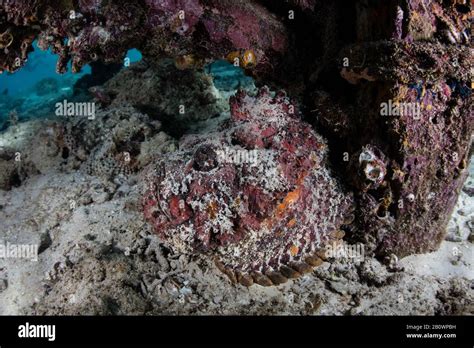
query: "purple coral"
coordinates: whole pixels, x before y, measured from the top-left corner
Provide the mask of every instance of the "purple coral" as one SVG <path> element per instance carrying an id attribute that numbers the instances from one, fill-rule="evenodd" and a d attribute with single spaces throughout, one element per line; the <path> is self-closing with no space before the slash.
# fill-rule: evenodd
<path id="1" fill-rule="evenodd" d="M 218 131 L 206 136 L 189 136 L 182 140 L 179 152 L 171 154 L 150 168 L 147 175 L 147 183 L 143 201 L 145 216 L 159 234 L 175 248 L 181 252 L 192 253 L 200 252 L 214 255 L 220 268 L 232 279 L 248 286 L 255 282 L 262 285 L 278 284 L 309 270 L 321 261 L 316 254 L 328 243 L 339 240 L 343 235 L 340 228 L 351 209 L 351 198 L 343 192 L 326 165 L 327 147 L 326 142 L 298 117 L 294 107 L 283 92 L 273 96 L 267 88 L 262 88 L 255 98 L 241 92 L 231 99 L 231 119 Z"/>
<path id="2" fill-rule="evenodd" d="M 93 0 L 95 1 L 62 2 L 58 4 L 53 1 L 34 2 L 26 1 L 7 1 L 0 9 L 0 71 L 14 72 L 25 63 L 33 41 L 37 37 L 39 46 L 43 49 L 51 48 L 59 57 L 57 67 L 58 72 L 65 72 L 68 62 L 72 60 L 72 71 L 79 71 L 84 65 L 100 59 L 107 63 L 121 61 L 128 49 L 138 48 L 149 58 L 173 57 L 178 59 L 183 56 L 195 55 L 202 59 L 223 59 L 230 52 L 237 49 L 250 50 L 257 56 L 256 72 L 269 73 L 276 67 L 287 46 L 286 29 L 264 6 L 252 1 L 221 1 L 183 0 L 163 1 L 149 0 L 142 2 Z"/>

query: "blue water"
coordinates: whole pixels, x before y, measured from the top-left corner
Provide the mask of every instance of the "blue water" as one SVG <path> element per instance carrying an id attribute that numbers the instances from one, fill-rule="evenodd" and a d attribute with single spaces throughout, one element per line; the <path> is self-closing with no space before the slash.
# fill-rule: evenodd
<path id="1" fill-rule="evenodd" d="M 209 74 L 213 76 L 213 81 L 215 86 L 218 90 L 225 91 L 234 91 L 240 88 L 248 88 L 252 86 L 254 82 L 253 78 L 245 75 L 244 71 L 240 68 L 235 66 L 224 60 L 218 60 L 206 66 L 205 71 Z"/>
<path id="2" fill-rule="evenodd" d="M 68 71 L 63 74 L 56 74 L 56 68 L 57 56 L 49 50 L 45 51 L 39 49 L 36 42 L 33 43 L 34 50 L 29 54 L 27 62 L 23 68 L 13 74 L 7 73 L 0 74 L 0 131 L 5 130 L 11 123 L 11 115 L 14 111 L 15 117 L 19 121 L 35 118 L 50 117 L 52 108 L 58 100 L 68 99 L 72 97 L 78 98 L 77 93 L 81 94 L 79 98 L 90 98 L 89 92 L 74 87 L 77 81 L 87 74 L 92 74 L 90 65 L 85 65 L 80 73 L 73 74 L 69 63 Z M 232 93 L 239 88 L 250 88 L 253 84 L 253 79 L 245 75 L 242 69 L 235 67 L 226 61 L 220 60 L 205 66 L 205 72 L 212 75 L 216 89 Z M 123 63 L 125 68 L 141 60 L 143 55 L 136 49 L 131 49 L 126 53 Z"/>
<path id="3" fill-rule="evenodd" d="M 70 65 L 67 73 L 60 75 L 56 73 L 56 63 L 58 58 L 50 50 L 44 51 L 38 48 L 36 41 L 33 43 L 34 51 L 29 54 L 27 62 L 23 68 L 13 74 L 7 73 L 0 74 L 0 93 L 4 93 L 6 88 L 8 91 L 8 95 L 15 97 L 29 92 L 29 90 L 35 87 L 37 83 L 46 78 L 51 78 L 66 81 L 71 81 L 76 80 L 85 74 L 90 73 L 90 66 L 85 66 L 81 72 L 77 74 L 72 74 L 70 71 Z"/>
<path id="4" fill-rule="evenodd" d="M 56 64 L 58 57 L 49 50 L 45 51 L 40 49 L 35 41 L 33 45 L 34 50 L 28 55 L 28 60 L 24 67 L 14 73 L 6 73 L 0 74 L 0 131 L 6 129 L 9 124 L 10 115 L 13 111 L 17 114 L 19 121 L 37 117 L 46 117 L 57 99 L 64 98 L 69 98 L 74 92 L 74 85 L 78 80 L 86 75 L 91 73 L 91 67 L 88 65 L 84 66 L 80 73 L 73 74 L 71 71 L 71 64 L 69 64 L 67 73 L 61 74 L 56 74 Z M 128 51 L 124 58 L 124 66 L 128 66 L 141 60 L 143 56 L 136 48 Z"/>
<path id="5" fill-rule="evenodd" d="M 132 49 L 128 51 L 124 59 L 124 65 L 126 65 L 128 57 L 129 61 L 130 64 L 135 63 L 141 60 L 142 60 L 142 55 L 140 51 L 136 49 Z"/>
<path id="6" fill-rule="evenodd" d="M 46 78 L 51 78 L 57 80 L 60 85 L 73 85 L 75 81 L 84 75 L 92 73 L 89 65 L 84 66 L 81 72 L 76 74 L 72 74 L 69 64 L 67 73 L 61 75 L 56 73 L 56 68 L 57 56 L 50 51 L 43 51 L 38 47 L 36 41 L 33 43 L 34 51 L 29 54 L 27 62 L 23 68 L 13 74 L 7 73 L 0 74 L 0 93 L 8 93 L 9 96 L 16 97 L 29 93 L 31 89 L 35 88 L 40 81 Z M 136 48 L 128 51 L 124 60 L 124 64 L 126 62 L 131 64 L 142 60 L 142 55 Z M 4 92 L 6 88 L 8 92 Z"/>

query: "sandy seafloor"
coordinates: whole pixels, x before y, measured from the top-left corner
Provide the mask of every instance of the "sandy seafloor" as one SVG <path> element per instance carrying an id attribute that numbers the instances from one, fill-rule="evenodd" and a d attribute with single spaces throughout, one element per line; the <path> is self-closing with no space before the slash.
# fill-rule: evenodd
<path id="1" fill-rule="evenodd" d="M 158 239 L 144 220 L 140 208 L 140 175 L 110 174 L 110 169 L 90 170 L 91 160 L 80 163 L 65 164 L 50 138 L 54 129 L 49 122 L 30 120 L 11 127 L 0 135 L 0 146 L 20 151 L 24 154 L 21 185 L 8 190 L 0 190 L 0 243 L 37 244 L 41 246 L 38 261 L 10 258 L 0 260 L 0 315 L 36 314 L 65 315 L 147 314 L 152 315 L 220 314 L 225 315 L 429 315 L 474 314 L 474 263 L 472 242 L 474 238 L 474 160 L 469 163 L 470 174 L 460 195 L 448 228 L 448 236 L 437 252 L 406 257 L 388 266 L 369 256 L 362 262 L 341 258 L 323 264 L 311 273 L 282 285 L 271 287 L 232 285 L 207 256 L 177 255 Z M 150 153 L 173 151 L 175 144 L 155 123 L 153 135 L 140 146 L 144 165 L 152 160 Z M 119 116 L 99 114 L 97 120 L 104 123 L 116 137 L 119 123 L 127 130 L 127 122 L 142 122 L 137 111 L 134 120 L 126 121 Z M 107 140 L 107 134 L 93 130 L 91 136 Z M 102 162 L 99 150 L 108 151 L 96 144 L 95 159 Z M 123 114 L 136 112 L 121 105 Z M 1 171 L 9 170 L 8 165 L 0 161 Z"/>

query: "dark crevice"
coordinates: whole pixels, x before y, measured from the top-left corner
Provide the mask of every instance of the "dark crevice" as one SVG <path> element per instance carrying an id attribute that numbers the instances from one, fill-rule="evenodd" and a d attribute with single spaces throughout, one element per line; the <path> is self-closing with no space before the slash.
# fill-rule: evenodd
<path id="1" fill-rule="evenodd" d="M 38 254 L 40 254 L 42 253 L 52 245 L 52 240 L 49 231 L 47 231 L 41 235 L 40 239 L 40 243 L 38 249 Z"/>
<path id="2" fill-rule="evenodd" d="M 174 138 L 179 140 L 182 136 L 186 134 L 189 128 L 184 122 L 177 122 L 175 118 L 171 115 L 166 115 L 161 112 L 155 108 L 151 106 L 147 105 L 134 105 L 135 108 L 142 113 L 147 114 L 152 120 L 156 120 L 160 121 L 162 126 L 162 130 L 167 134 Z"/>

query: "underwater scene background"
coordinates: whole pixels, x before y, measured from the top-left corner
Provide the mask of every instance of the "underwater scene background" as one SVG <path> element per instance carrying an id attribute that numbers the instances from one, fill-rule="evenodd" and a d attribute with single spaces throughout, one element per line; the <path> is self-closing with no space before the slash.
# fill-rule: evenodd
<path id="1" fill-rule="evenodd" d="M 56 73 L 57 56 L 49 50 L 45 51 L 39 49 L 36 40 L 33 44 L 34 51 L 30 53 L 24 68 L 15 73 L 4 72 L 0 77 L 0 131 L 4 130 L 10 125 L 33 118 L 53 117 L 56 102 L 65 100 L 76 101 L 92 100 L 92 95 L 88 92 L 89 88 L 102 83 L 120 69 L 141 61 L 143 55 L 136 49 L 131 49 L 125 55 L 123 65 L 113 64 L 104 68 L 107 72 L 101 71 L 98 67 L 92 77 L 91 65 L 85 65 L 79 73 L 71 73 L 71 64 L 69 63 L 66 73 L 60 74 Z M 239 88 L 245 88 L 253 84 L 253 79 L 245 75 L 242 69 L 238 68 L 224 60 L 220 60 L 206 66 L 205 71 L 213 77 L 216 88 L 226 92 L 234 92 Z"/>
<path id="2" fill-rule="evenodd" d="M 174 315 L 184 314 L 257 315 L 462 315 L 474 313 L 474 187 L 472 85 L 473 56 L 470 44 L 472 11 L 466 1 L 424 0 L 384 1 L 253 0 L 117 1 L 93 0 L 65 1 L 0 1 L 0 314 L 57 315 Z"/>

